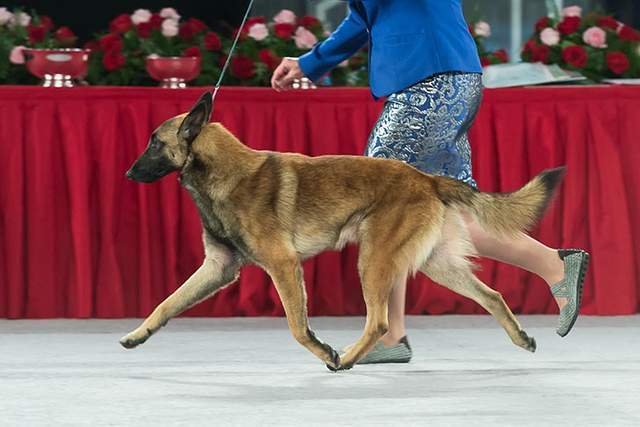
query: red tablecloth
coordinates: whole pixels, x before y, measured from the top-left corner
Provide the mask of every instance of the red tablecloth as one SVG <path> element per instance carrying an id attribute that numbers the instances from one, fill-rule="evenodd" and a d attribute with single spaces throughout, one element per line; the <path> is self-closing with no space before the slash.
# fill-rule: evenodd
<path id="1" fill-rule="evenodd" d="M 9 318 L 145 316 L 198 266 L 202 257 L 200 226 L 194 205 L 173 176 L 147 187 L 124 179 L 124 172 L 144 147 L 152 130 L 165 119 L 188 109 L 203 89 L 175 91 L 146 88 L 83 88 L 54 90 L 0 86 L 0 316 Z M 640 283 L 635 263 L 640 250 L 640 88 L 593 87 L 486 90 L 484 102 L 471 134 L 474 157 L 474 172 L 481 189 L 488 191 L 513 191 L 544 168 L 568 164 L 568 174 L 559 197 L 535 235 L 553 246 L 588 248 L 593 256 L 584 297 L 584 314 L 629 314 L 638 310 Z M 327 89 L 279 94 L 267 89 L 224 88 L 219 95 L 214 116 L 251 147 L 316 155 L 333 153 L 360 154 L 381 106 L 364 89 Z M 357 249 L 349 248 L 342 253 L 327 253 L 305 263 L 310 315 L 351 315 L 364 313 L 356 267 Z M 244 269 L 240 282 L 188 312 L 199 316 L 280 315 L 284 314 L 270 280 L 256 268 Z M 539 279 L 512 267 L 482 261 L 481 278 L 502 293 L 514 312 L 549 313 L 556 311 L 547 289 Z M 407 313 L 482 313 L 478 305 L 420 278 L 411 281 L 407 301 Z"/>

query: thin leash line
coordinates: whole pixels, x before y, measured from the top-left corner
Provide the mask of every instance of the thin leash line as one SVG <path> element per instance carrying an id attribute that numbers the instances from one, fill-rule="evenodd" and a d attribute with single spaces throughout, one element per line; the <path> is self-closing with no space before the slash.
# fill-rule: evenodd
<path id="1" fill-rule="evenodd" d="M 215 99 L 218 91 L 221 85 L 223 79 L 225 75 L 229 64 L 243 29 L 252 7 L 254 0 L 250 0 L 248 6 L 241 24 L 238 30 L 223 67 L 218 80 L 214 88 L 212 99 L 212 104 Z"/>

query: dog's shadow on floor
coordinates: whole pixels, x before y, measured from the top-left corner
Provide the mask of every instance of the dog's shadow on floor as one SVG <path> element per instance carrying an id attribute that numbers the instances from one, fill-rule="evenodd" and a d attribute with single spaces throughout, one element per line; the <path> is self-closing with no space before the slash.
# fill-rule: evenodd
<path id="1" fill-rule="evenodd" d="M 235 372 L 242 382 L 233 381 L 233 372 L 223 371 L 208 371 L 194 380 L 188 379 L 192 372 L 178 376 L 175 372 L 169 377 L 130 376 L 133 379 L 189 387 L 189 393 L 171 393 L 165 397 L 183 399 L 214 399 L 218 401 L 244 399 L 264 403 L 275 402 L 326 399 L 330 400 L 355 398 L 359 396 L 376 399 L 443 397 L 447 395 L 483 393 L 486 389 L 488 384 L 508 382 L 510 387 L 532 389 L 536 387 L 526 377 L 534 375 L 546 376 L 552 371 L 561 371 L 555 368 L 525 369 L 514 369 L 424 370 L 420 369 L 406 370 L 382 369 L 378 366 L 372 370 L 365 367 L 357 367 L 350 371 L 335 373 L 326 372 L 297 374 L 293 379 L 283 372 L 281 380 L 268 383 L 263 377 L 260 384 L 247 380 L 247 374 Z M 215 377 L 224 377 L 230 381 L 218 381 Z M 508 377 L 520 377 L 517 381 L 505 379 Z M 251 376 L 258 375 L 252 372 Z"/>

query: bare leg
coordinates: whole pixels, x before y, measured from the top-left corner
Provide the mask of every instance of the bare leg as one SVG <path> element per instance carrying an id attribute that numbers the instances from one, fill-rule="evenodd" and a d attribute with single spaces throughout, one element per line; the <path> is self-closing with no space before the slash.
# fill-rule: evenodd
<path id="1" fill-rule="evenodd" d="M 550 287 L 564 278 L 564 262 L 559 258 L 557 250 L 548 247 L 522 232 L 515 238 L 496 237 L 487 232 L 473 219 L 465 214 L 465 221 L 472 241 L 479 255 L 485 257 L 519 267 L 541 277 Z M 560 298 L 556 299 L 560 309 L 566 304 L 566 298 Z"/>

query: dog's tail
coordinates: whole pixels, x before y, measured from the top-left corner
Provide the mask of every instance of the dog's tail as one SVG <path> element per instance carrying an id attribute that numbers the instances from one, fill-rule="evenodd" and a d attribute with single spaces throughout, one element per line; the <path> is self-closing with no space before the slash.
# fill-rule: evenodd
<path id="1" fill-rule="evenodd" d="M 509 236 L 521 231 L 525 231 L 532 227 L 545 211 L 557 187 L 564 176 L 565 168 L 561 167 L 544 171 L 519 190 L 511 193 L 483 193 L 466 184 L 448 177 L 435 177 L 439 197 L 445 204 L 460 207 L 469 212 L 476 218 L 480 225 L 488 231 Z"/>

